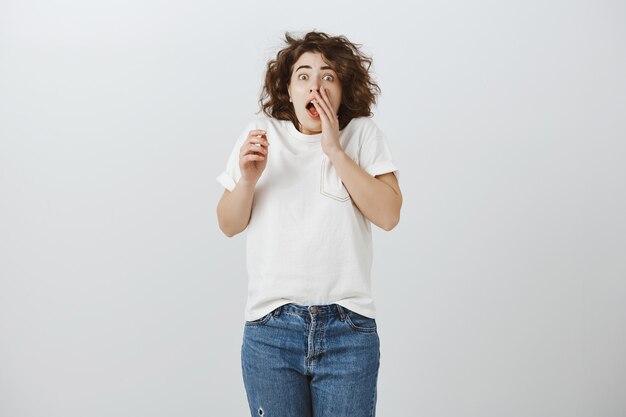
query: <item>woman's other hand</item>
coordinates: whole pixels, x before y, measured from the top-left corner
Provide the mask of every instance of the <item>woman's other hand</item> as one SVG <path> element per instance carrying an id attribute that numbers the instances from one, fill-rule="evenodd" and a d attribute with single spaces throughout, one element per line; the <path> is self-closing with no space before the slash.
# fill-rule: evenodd
<path id="1" fill-rule="evenodd" d="M 241 174 L 241 179 L 249 183 L 254 184 L 258 181 L 267 164 L 268 151 L 269 143 L 266 137 L 266 131 L 258 129 L 250 131 L 246 140 L 243 144 L 240 151 L 239 163 Z"/>

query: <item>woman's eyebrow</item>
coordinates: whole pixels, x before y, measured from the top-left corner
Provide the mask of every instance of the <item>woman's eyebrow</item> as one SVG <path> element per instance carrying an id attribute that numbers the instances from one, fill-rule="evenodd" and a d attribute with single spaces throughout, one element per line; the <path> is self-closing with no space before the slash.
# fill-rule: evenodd
<path id="1" fill-rule="evenodd" d="M 312 69 L 312 67 L 308 65 L 301 65 L 295 70 L 297 71 L 302 68 L 305 68 Z M 321 69 L 319 70 L 331 69 L 331 70 L 333 69 L 329 66 L 323 66 L 319 68 Z"/>

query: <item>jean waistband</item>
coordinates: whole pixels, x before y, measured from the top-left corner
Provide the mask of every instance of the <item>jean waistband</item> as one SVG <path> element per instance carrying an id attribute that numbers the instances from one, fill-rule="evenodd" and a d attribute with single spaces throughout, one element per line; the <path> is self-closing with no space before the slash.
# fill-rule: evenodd
<path id="1" fill-rule="evenodd" d="M 343 321 L 344 316 L 345 317 L 346 313 L 344 308 L 338 304 L 320 305 L 316 305 L 306 306 L 293 303 L 289 303 L 278 307 L 273 314 L 278 315 L 285 311 L 305 317 L 310 317 L 312 316 L 319 317 L 331 315 L 339 315 Z"/>

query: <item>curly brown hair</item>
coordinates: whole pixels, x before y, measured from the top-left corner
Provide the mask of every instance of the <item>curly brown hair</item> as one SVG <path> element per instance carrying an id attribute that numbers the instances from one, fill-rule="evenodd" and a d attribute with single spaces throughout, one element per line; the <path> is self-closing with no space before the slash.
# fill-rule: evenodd
<path id="1" fill-rule="evenodd" d="M 261 110 L 268 116 L 282 120 L 291 120 L 297 128 L 299 124 L 294 108 L 289 100 L 288 86 L 290 82 L 294 63 L 306 52 L 319 52 L 337 74 L 342 90 L 342 98 L 338 113 L 339 129 L 343 129 L 354 117 L 372 117 L 371 106 L 375 104 L 377 96 L 381 91 L 379 87 L 369 74 L 369 69 L 372 63 L 372 59 L 363 54 L 359 49 L 363 45 L 351 43 L 345 36 L 330 36 L 324 32 L 310 31 L 301 39 L 294 38 L 289 32 L 285 32 L 285 42 L 288 46 L 278 52 L 275 59 L 270 60 L 267 64 L 264 84 L 259 101 Z"/>

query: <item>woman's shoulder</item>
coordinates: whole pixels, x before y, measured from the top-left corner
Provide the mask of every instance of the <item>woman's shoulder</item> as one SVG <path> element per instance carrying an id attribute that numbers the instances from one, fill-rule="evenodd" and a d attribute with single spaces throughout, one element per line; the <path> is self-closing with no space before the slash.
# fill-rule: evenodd
<path id="1" fill-rule="evenodd" d="M 280 129 L 285 127 L 286 121 L 278 119 L 268 116 L 264 114 L 257 114 L 250 118 L 248 125 L 251 129 L 260 129 L 264 130 L 275 129 Z"/>
<path id="2" fill-rule="evenodd" d="M 382 131 L 371 117 L 364 116 L 351 119 L 349 123 L 346 125 L 345 129 L 350 131 L 353 134 L 357 134 L 365 136 L 378 136 L 382 135 Z"/>

